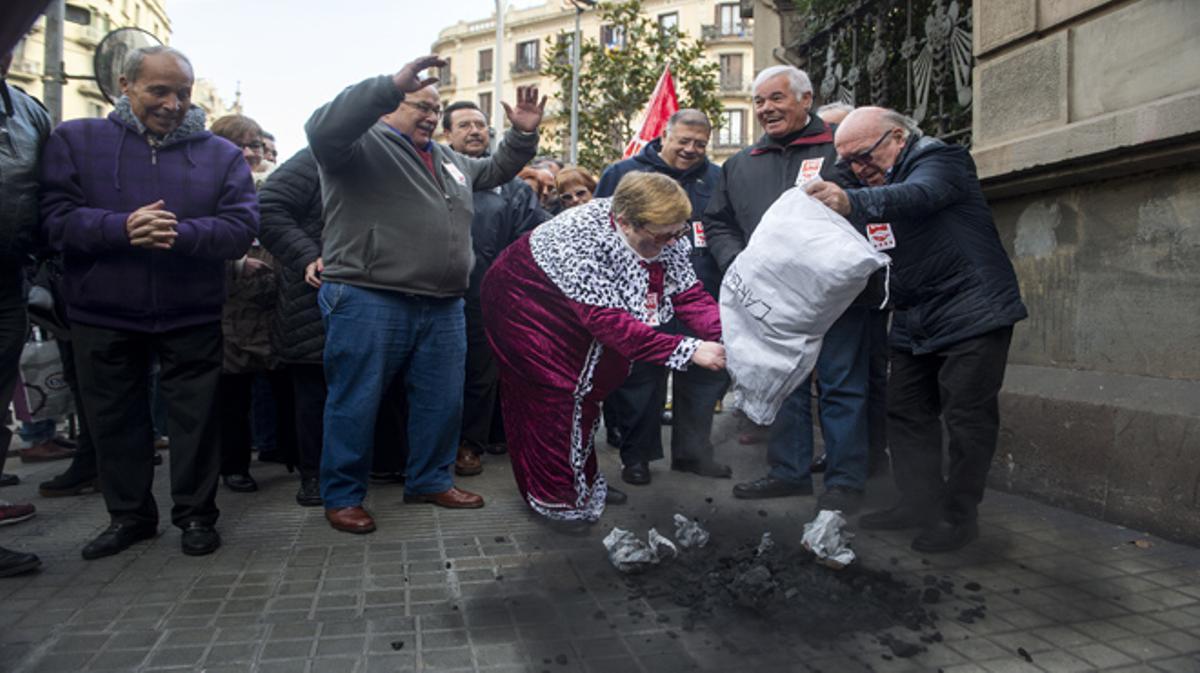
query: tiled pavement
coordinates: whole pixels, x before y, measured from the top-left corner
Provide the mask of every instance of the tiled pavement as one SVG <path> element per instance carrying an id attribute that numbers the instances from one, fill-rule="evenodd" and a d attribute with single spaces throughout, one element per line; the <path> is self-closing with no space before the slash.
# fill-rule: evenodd
<path id="1" fill-rule="evenodd" d="M 795 541 L 812 508 L 812 497 L 750 503 L 732 500 L 728 483 L 672 473 L 656 462 L 654 485 L 631 490 L 631 505 L 611 509 L 590 537 L 561 536 L 533 520 L 517 498 L 506 459 L 488 457 L 485 475 L 459 481 L 488 497 L 486 509 L 462 513 L 402 503 L 400 486 L 373 487 L 369 504 L 378 518 L 378 533 L 358 537 L 331 531 L 317 510 L 294 505 L 295 480 L 276 465 L 253 468 L 263 488 L 258 494 L 221 493 L 223 549 L 210 557 L 190 558 L 179 553 L 178 531 L 165 525 L 160 536 L 113 558 L 84 563 L 78 550 L 107 523 L 100 495 L 51 500 L 36 498 L 34 484 L 62 467 L 9 465 L 25 482 L 0 491 L 0 499 L 35 501 L 38 518 L 0 530 L 0 545 L 37 552 L 45 562 L 40 574 L 0 580 L 0 672 L 201 670 L 224 673 L 253 671 L 289 673 L 403 671 L 579 672 L 764 671 L 1003 673 L 1029 671 L 1135 671 L 1200 672 L 1200 551 L 1015 497 L 992 492 L 982 508 L 982 539 L 959 554 L 923 557 L 909 550 L 905 534 L 859 534 L 854 544 L 864 565 L 887 568 L 917 586 L 929 572 L 981 585 L 988 616 L 967 625 L 953 619 L 954 609 L 971 603 L 942 603 L 941 641 L 911 659 L 890 658 L 875 634 L 852 635 L 839 642 L 814 642 L 802 632 L 766 628 L 759 617 L 742 612 L 699 621 L 691 631 L 680 628 L 680 610 L 665 600 L 631 596 L 608 563 L 599 539 L 614 525 L 671 532 L 670 517 L 676 511 L 708 520 L 718 545 L 754 540 L 767 529 L 778 539 Z M 732 417 L 718 416 L 718 456 L 731 461 L 739 478 L 759 476 L 764 450 L 732 443 Z M 157 468 L 160 507 L 168 508 L 165 468 Z M 615 476 L 614 454 L 604 449 L 603 464 Z M 874 501 L 887 500 L 886 485 L 875 485 Z"/>

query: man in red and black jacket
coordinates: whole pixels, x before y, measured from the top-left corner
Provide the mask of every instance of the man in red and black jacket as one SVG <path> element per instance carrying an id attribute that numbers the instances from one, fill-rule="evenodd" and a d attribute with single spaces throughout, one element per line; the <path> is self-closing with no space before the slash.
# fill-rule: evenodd
<path id="1" fill-rule="evenodd" d="M 818 177 L 830 182 L 838 180 L 832 128 L 810 112 L 813 101 L 812 85 L 806 73 L 792 66 L 775 66 L 762 70 L 753 83 L 755 114 L 765 132 L 758 142 L 725 161 L 719 184 L 704 214 L 704 225 L 710 250 L 724 272 L 746 245 L 762 217 L 779 196 L 790 188 Z M 840 510 L 849 515 L 859 509 L 868 471 L 867 389 L 868 373 L 868 308 L 865 302 L 856 302 L 836 321 L 827 334 L 814 374 L 819 382 L 821 422 L 826 453 L 825 489 L 816 508 Z M 784 403 L 770 432 L 768 447 L 769 471 L 765 477 L 734 486 L 734 496 L 741 498 L 766 498 L 813 493 L 810 470 L 813 448 L 811 401 L 811 380 L 806 380 Z"/>

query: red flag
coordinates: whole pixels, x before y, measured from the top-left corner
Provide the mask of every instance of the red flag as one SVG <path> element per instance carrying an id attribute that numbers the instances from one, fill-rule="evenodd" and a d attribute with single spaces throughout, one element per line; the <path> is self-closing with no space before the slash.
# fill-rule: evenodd
<path id="1" fill-rule="evenodd" d="M 640 152 L 645 145 L 661 135 L 671 115 L 678 111 L 679 107 L 674 84 L 668 65 L 664 69 L 645 110 L 642 125 L 639 132 L 628 144 L 622 158 L 629 158 Z"/>

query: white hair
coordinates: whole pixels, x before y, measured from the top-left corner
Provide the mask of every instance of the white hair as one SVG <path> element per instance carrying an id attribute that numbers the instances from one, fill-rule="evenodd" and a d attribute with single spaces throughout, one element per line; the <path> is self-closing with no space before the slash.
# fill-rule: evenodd
<path id="1" fill-rule="evenodd" d="M 848 115 L 849 113 L 854 111 L 855 107 L 849 104 L 839 101 L 822 105 L 817 109 L 816 113 L 819 117 L 828 112 L 842 112 Z"/>
<path id="2" fill-rule="evenodd" d="M 915 120 L 894 110 L 886 109 L 882 115 L 882 121 L 903 130 L 903 137 L 907 138 L 911 136 L 919 138 L 924 134 Z"/>
<path id="3" fill-rule="evenodd" d="M 771 79 L 781 75 L 787 76 L 791 90 L 798 101 L 805 94 L 813 91 L 810 79 L 804 71 L 789 65 L 777 65 L 763 69 L 756 77 L 753 83 L 753 90 L 757 90 L 762 84 Z"/>

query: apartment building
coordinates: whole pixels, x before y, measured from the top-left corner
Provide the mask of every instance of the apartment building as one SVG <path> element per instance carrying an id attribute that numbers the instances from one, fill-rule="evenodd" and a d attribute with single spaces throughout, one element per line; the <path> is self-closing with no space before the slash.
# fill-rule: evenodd
<path id="1" fill-rule="evenodd" d="M 541 73 L 550 40 L 565 39 L 574 30 L 576 11 L 567 1 L 547 0 L 543 4 L 506 10 L 502 51 L 496 55 L 496 25 L 493 17 L 459 22 L 442 30 L 431 50 L 450 63 L 442 70 L 440 90 L 444 101 L 471 100 L 490 113 L 492 107 L 494 68 L 501 68 L 503 100 L 512 102 L 519 87 L 536 86 L 540 93 L 551 96 L 547 114 L 557 113 L 557 82 Z M 751 143 L 752 115 L 750 84 L 754 76 L 752 25 L 741 17 L 740 2 L 717 0 L 644 0 L 643 11 L 664 27 L 676 26 L 684 35 L 705 41 L 707 58 L 720 65 L 719 92 L 724 109 L 710 143 L 710 156 L 718 162 Z M 593 9 L 581 13 L 581 36 L 614 47 L 620 47 L 621 36 L 609 25 L 603 24 L 599 12 Z"/>

